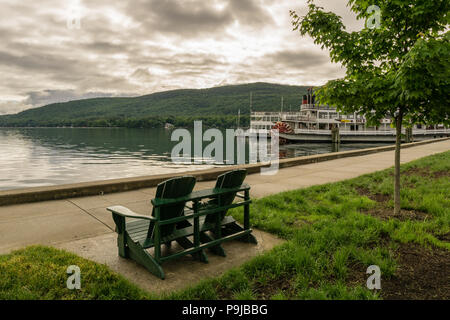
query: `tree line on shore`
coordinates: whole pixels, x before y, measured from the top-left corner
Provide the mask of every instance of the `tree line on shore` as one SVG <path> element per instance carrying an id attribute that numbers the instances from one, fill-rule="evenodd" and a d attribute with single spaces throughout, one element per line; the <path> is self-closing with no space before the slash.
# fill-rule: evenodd
<path id="1" fill-rule="evenodd" d="M 232 85 L 202 89 L 194 89 L 174 90 L 135 97 L 117 97 L 95 98 L 56 103 L 34 108 L 27 109 L 17 114 L 6 115 L 0 116 L 0 126 L 5 127 L 116 127 L 139 128 L 152 128 L 163 127 L 166 123 L 170 123 L 177 127 L 192 127 L 194 120 L 203 120 L 205 126 L 221 128 L 235 128 L 237 124 L 238 112 L 241 116 L 240 126 L 244 127 L 249 125 L 249 117 L 250 111 L 279 111 L 284 105 L 284 110 L 298 110 L 302 95 L 306 93 L 307 87 L 262 83 L 253 83 L 251 84 Z"/>
<path id="2" fill-rule="evenodd" d="M 118 117 L 106 118 L 100 118 L 64 120 L 43 120 L 21 119 L 0 119 L 0 127 L 102 127 L 147 128 L 163 128 L 167 123 L 173 125 L 174 127 L 187 128 L 193 127 L 194 121 L 203 121 L 204 126 L 224 129 L 227 128 L 236 128 L 238 125 L 237 116 L 219 115 L 221 116 L 178 116 L 174 117 L 156 116 L 141 118 L 122 118 Z M 247 114 L 240 117 L 239 127 L 248 127 L 250 118 Z"/>

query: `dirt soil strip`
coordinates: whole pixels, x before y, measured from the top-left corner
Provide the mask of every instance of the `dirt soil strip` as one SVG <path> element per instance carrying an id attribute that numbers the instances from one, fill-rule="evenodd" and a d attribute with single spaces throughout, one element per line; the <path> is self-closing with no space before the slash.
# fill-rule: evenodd
<path id="1" fill-rule="evenodd" d="M 450 250 L 432 248 L 425 248 L 416 244 L 401 244 L 395 254 L 398 265 L 395 275 L 390 278 L 384 278 L 381 275 L 381 287 L 380 294 L 383 299 L 388 300 L 450 300 Z M 359 264 L 350 267 L 349 274 L 349 278 L 347 282 L 349 286 L 365 285 L 368 277 L 366 273 L 365 267 Z"/>
<path id="2" fill-rule="evenodd" d="M 418 245 L 407 244 L 399 247 L 397 260 L 399 263 L 399 267 L 396 273 L 396 276 L 391 279 L 387 279 L 382 282 L 382 290 L 381 294 L 384 299 L 403 299 L 407 300 L 416 299 L 428 299 L 450 300 L 450 250 L 432 248 L 434 249 L 425 248 Z"/>

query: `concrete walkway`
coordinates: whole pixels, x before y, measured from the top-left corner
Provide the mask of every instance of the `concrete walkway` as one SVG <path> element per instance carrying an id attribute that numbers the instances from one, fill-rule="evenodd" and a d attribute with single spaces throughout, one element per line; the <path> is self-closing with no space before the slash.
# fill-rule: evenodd
<path id="1" fill-rule="evenodd" d="M 114 223 L 110 213 L 106 211 L 106 207 L 113 205 L 123 205 L 137 212 L 144 214 L 150 214 L 151 210 L 150 200 L 155 194 L 155 188 L 150 188 L 126 192 L 96 196 L 5 206 L 0 207 L 0 253 L 6 253 L 14 249 L 33 244 L 43 244 L 47 245 L 92 237 L 114 232 Z M 282 169 L 274 176 L 264 176 L 257 174 L 249 175 L 245 181 L 252 186 L 251 197 L 257 198 L 285 191 L 352 178 L 360 175 L 385 169 L 393 166 L 394 151 L 380 153 L 310 164 Z M 450 140 L 424 145 L 402 150 L 402 163 L 407 162 L 430 155 L 450 150 Z M 214 185 L 214 181 L 196 183 L 196 189 L 210 188 Z"/>
<path id="2" fill-rule="evenodd" d="M 122 205 L 142 214 L 150 214 L 151 210 L 150 200 L 155 194 L 155 187 L 133 191 L 98 196 L 6 206 L 0 207 L 0 253 L 7 253 L 12 250 L 34 244 L 51 245 L 67 249 L 83 256 L 110 266 L 138 283 L 142 282 L 141 274 L 147 271 L 124 265 L 118 260 L 113 221 L 110 213 L 105 208 L 112 205 Z M 353 178 L 360 175 L 385 169 L 393 166 L 394 151 L 379 153 L 304 165 L 282 169 L 274 176 L 249 175 L 245 181 L 252 186 L 251 194 L 254 199 L 284 191 Z M 402 150 L 402 163 L 407 162 L 430 155 L 450 150 L 450 140 L 417 146 Z M 148 289 L 158 291 L 177 288 L 187 282 L 172 276 L 172 283 L 165 279 L 165 284 L 160 286 L 151 274 L 146 273 L 143 277 L 148 278 L 141 285 Z M 227 248 L 237 254 L 234 259 L 228 257 L 229 262 L 213 270 L 205 269 L 206 274 L 211 275 L 243 262 L 242 250 L 231 242 Z M 248 258 L 279 243 L 275 237 L 258 231 L 257 235 L 263 242 L 253 248 Z M 196 183 L 196 189 L 212 188 L 214 181 Z M 199 277 L 197 272 L 188 283 L 196 281 Z M 177 273 L 169 271 L 177 266 L 169 267 L 168 277 Z M 220 266 L 226 260 L 222 260 L 217 262 Z M 215 257 L 209 265 L 214 265 Z M 189 269 L 185 262 L 184 267 Z"/>
<path id="3" fill-rule="evenodd" d="M 207 257 L 209 262 L 206 264 L 195 260 L 190 256 L 186 256 L 163 263 L 163 268 L 166 276 L 166 280 L 161 280 L 133 261 L 119 257 L 117 253 L 117 235 L 110 233 L 91 238 L 57 244 L 54 246 L 74 253 L 82 257 L 102 264 L 106 264 L 112 270 L 120 274 L 140 287 L 150 292 L 157 293 L 170 292 L 174 290 L 178 290 L 197 283 L 208 278 L 216 277 L 233 268 L 241 265 L 247 261 L 260 254 L 271 249 L 275 246 L 281 244 L 283 241 L 271 234 L 257 230 L 253 230 L 253 234 L 258 241 L 258 245 L 233 241 L 227 242 L 222 245 L 228 257 L 221 257 L 213 254 L 206 250 Z M 173 253 L 182 249 L 175 242 L 170 249 Z M 168 249 L 163 245 L 162 255 L 164 255 Z M 148 252 L 153 253 L 152 248 Z"/>

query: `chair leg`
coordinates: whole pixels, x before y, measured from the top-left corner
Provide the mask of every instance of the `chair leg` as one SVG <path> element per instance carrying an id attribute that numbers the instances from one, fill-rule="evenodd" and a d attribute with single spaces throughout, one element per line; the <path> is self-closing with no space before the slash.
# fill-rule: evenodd
<path id="1" fill-rule="evenodd" d="M 124 257 L 122 258 L 127 258 L 129 257 L 128 253 L 128 249 L 125 242 L 125 234 L 123 233 L 121 234 L 119 234 L 117 240 L 118 252 L 119 256 Z"/>
<path id="2" fill-rule="evenodd" d="M 209 263 L 208 259 L 204 251 L 202 250 L 197 253 L 196 254 L 197 258 L 195 258 L 204 263 Z"/>
<path id="3" fill-rule="evenodd" d="M 219 243 L 219 245 L 209 248 L 210 251 L 215 254 L 224 257 L 226 257 L 226 255 L 225 251 L 221 245 Z M 210 237 L 204 232 L 203 231 L 200 235 L 200 239 L 202 243 L 207 243 L 212 241 L 214 240 Z"/>
<path id="4" fill-rule="evenodd" d="M 129 257 L 142 265 L 149 271 L 160 278 L 164 280 L 165 276 L 164 272 L 160 264 L 138 243 L 134 243 L 128 236 L 127 239 L 127 246 L 128 244 L 127 250 Z"/>
<path id="5" fill-rule="evenodd" d="M 194 247 L 194 245 L 190 240 L 185 237 L 184 238 L 180 238 L 175 240 L 179 245 L 185 249 L 188 249 Z M 208 263 L 208 260 L 206 255 L 203 250 L 200 250 L 200 251 L 193 253 L 192 256 L 194 259 L 205 263 Z"/>

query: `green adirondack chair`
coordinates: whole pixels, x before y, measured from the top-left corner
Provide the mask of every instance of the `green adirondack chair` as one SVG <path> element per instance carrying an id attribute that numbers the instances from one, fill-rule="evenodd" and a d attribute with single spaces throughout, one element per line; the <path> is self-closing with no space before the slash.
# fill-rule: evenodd
<path id="1" fill-rule="evenodd" d="M 195 245 L 187 238 L 191 234 L 186 234 L 182 232 L 183 223 L 185 222 L 182 217 L 184 213 L 186 202 L 180 202 L 156 208 L 154 208 L 151 216 L 145 216 L 137 214 L 126 208 L 119 206 L 111 207 L 106 210 L 112 212 L 118 235 L 118 240 L 119 256 L 126 258 L 130 258 L 141 264 L 151 272 L 163 279 L 165 276 L 161 264 L 162 259 L 160 250 L 162 243 L 169 247 L 173 241 L 176 241 L 179 245 L 185 249 L 191 248 Z M 157 187 L 155 199 L 172 199 L 183 198 L 191 193 L 195 185 L 196 181 L 195 177 L 189 176 L 170 179 L 160 184 Z M 191 255 L 196 259 L 204 262 L 208 262 L 203 250 L 199 250 Z M 165 220 L 176 220 L 180 220 L 174 223 L 164 224 Z M 154 248 L 154 256 L 145 249 Z M 133 218 L 138 220 L 132 221 L 126 221 L 126 218 Z"/>
<path id="2" fill-rule="evenodd" d="M 244 229 L 230 216 L 226 216 L 228 209 L 213 214 L 207 215 L 204 221 L 204 225 L 203 229 L 211 229 L 210 231 L 214 237 L 216 239 L 236 233 L 249 228 L 249 213 L 245 213 Z M 236 188 L 242 186 L 248 172 L 244 169 L 237 169 L 223 174 L 218 177 L 214 189 L 216 190 Z M 246 200 L 250 199 L 247 190 L 244 196 L 238 195 L 237 192 L 230 192 L 211 199 L 204 205 L 204 208 L 209 208 L 226 206 L 231 205 L 237 196 Z M 226 256 L 225 251 L 220 244 L 210 249 L 212 252 L 221 256 Z M 237 240 L 257 244 L 257 240 L 251 233 Z M 201 241 L 206 243 L 214 240 L 205 232 L 201 232 Z M 243 210 L 249 210 L 249 207 L 245 206 Z M 214 225 L 214 227 L 205 227 L 205 225 Z"/>
<path id="3" fill-rule="evenodd" d="M 225 252 L 221 246 L 223 242 L 234 240 L 257 243 L 250 227 L 250 187 L 243 182 L 246 175 L 246 170 L 235 170 L 220 176 L 214 189 L 192 191 L 196 181 L 194 177 L 183 177 L 170 179 L 158 185 L 155 198 L 151 201 L 153 205 L 152 216 L 146 216 L 135 213 L 125 207 L 117 206 L 106 208 L 112 213 L 118 235 L 118 249 L 120 257 L 129 258 L 135 260 L 161 279 L 165 278 L 161 264 L 166 261 L 191 254 L 197 261 L 208 262 L 204 249 L 211 249 L 214 253 L 225 256 Z M 244 206 L 244 226 L 242 227 L 230 216 L 225 215 L 229 209 Z M 174 240 L 181 246 L 181 251 L 170 251 L 162 257 L 161 248 L 164 244 L 169 247 Z M 234 202 L 235 197 L 241 198 L 242 200 Z M 151 247 L 154 251 L 153 255 L 148 251 Z M 188 207 L 187 203 L 192 203 L 192 207 Z M 129 222 L 127 218 L 135 218 Z M 205 206 L 201 204 L 206 200 Z"/>

